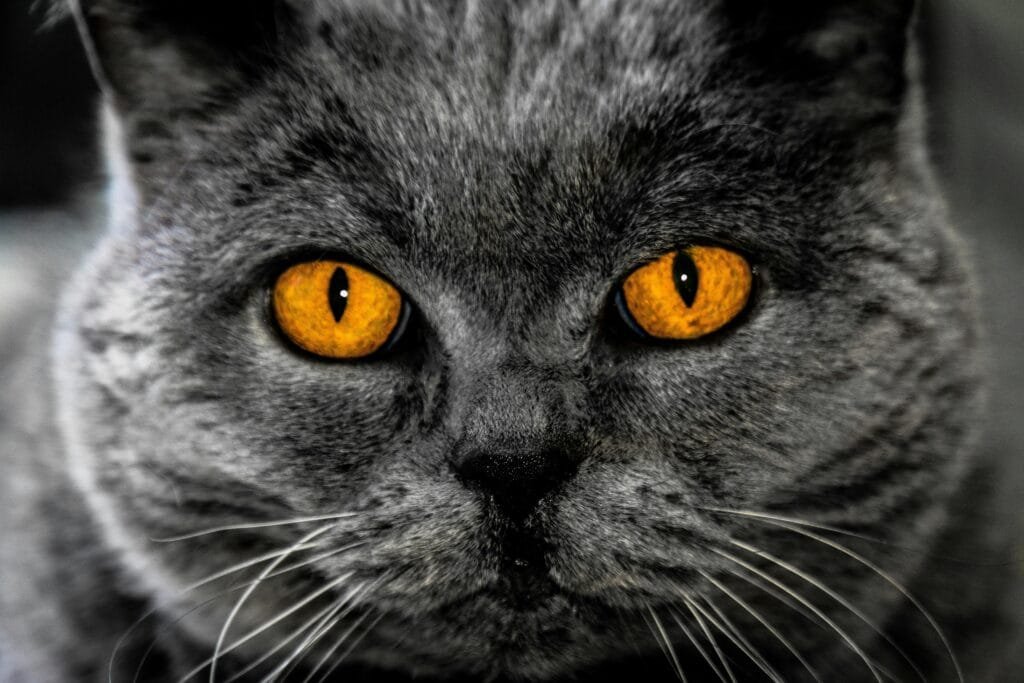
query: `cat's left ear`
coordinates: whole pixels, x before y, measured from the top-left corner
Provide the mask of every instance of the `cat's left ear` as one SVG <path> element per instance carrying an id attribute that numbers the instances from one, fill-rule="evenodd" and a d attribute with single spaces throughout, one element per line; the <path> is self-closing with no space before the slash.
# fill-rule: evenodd
<path id="1" fill-rule="evenodd" d="M 733 47 L 753 69 L 779 81 L 797 85 L 802 92 L 821 97 L 839 96 L 847 105 L 856 106 L 856 98 L 860 98 L 862 104 L 893 104 L 901 99 L 907 84 L 906 63 L 910 30 L 916 7 L 916 0 L 722 0 L 722 5 L 731 29 L 737 37 Z"/>
<path id="2" fill-rule="evenodd" d="M 289 4 L 284 0 L 61 0 L 67 3 L 82 34 L 94 71 L 104 90 L 122 113 L 145 108 L 172 111 L 194 106 L 212 93 L 243 87 L 250 74 L 258 73 L 261 62 L 271 59 L 283 36 L 288 36 Z"/>

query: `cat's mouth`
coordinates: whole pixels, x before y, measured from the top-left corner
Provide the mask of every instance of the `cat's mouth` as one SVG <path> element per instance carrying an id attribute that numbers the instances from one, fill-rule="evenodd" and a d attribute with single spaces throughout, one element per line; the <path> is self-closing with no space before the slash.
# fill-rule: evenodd
<path id="1" fill-rule="evenodd" d="M 478 605 L 484 604 L 501 613 L 515 615 L 516 618 L 527 618 L 532 615 L 545 614 L 571 610 L 574 596 L 560 586 L 549 576 L 544 575 L 529 567 L 518 567 L 510 572 L 501 574 L 495 581 L 470 592 L 456 596 L 438 606 L 438 613 L 443 616 L 458 612 L 475 609 Z"/>
<path id="2" fill-rule="evenodd" d="M 469 591 L 453 596 L 437 605 L 436 609 L 439 614 L 448 615 L 468 610 L 472 611 L 482 604 L 486 604 L 489 609 L 523 618 L 538 614 L 550 614 L 570 608 L 574 596 L 571 591 L 560 585 L 552 575 L 548 560 L 549 545 L 534 535 L 517 527 L 505 529 L 492 547 L 497 551 L 497 565 L 490 581 Z"/>
<path id="3" fill-rule="evenodd" d="M 502 526 L 495 544 L 501 549 L 499 577 L 495 585 L 489 590 L 499 598 L 504 606 L 515 612 L 531 612 L 558 596 L 565 597 L 564 590 L 552 579 L 548 559 L 550 545 L 543 536 L 522 523 Z"/>

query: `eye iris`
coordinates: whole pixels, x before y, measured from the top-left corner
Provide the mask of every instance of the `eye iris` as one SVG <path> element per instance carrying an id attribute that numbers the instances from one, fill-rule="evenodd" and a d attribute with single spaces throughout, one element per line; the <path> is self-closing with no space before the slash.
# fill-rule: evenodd
<path id="1" fill-rule="evenodd" d="M 275 284 L 272 297 L 273 311 L 280 330 L 290 341 L 303 350 L 326 358 L 353 359 L 371 355 L 397 339 L 406 310 L 401 294 L 387 281 L 373 273 L 352 264 L 333 261 L 315 261 L 296 264 L 282 273 Z"/>
<path id="2" fill-rule="evenodd" d="M 724 248 L 696 246 L 668 254 L 634 271 L 623 284 L 620 294 L 620 308 L 630 324 L 644 337 L 669 341 L 693 340 L 717 331 L 735 318 L 746 306 L 752 286 L 752 273 L 749 265 L 742 256 Z"/>
<path id="3" fill-rule="evenodd" d="M 349 281 L 345 270 L 342 266 L 335 269 L 330 281 L 328 295 L 330 308 L 336 323 L 341 321 L 348 303 L 349 291 Z"/>
<path id="4" fill-rule="evenodd" d="M 689 309 L 693 307 L 696 299 L 699 285 L 699 273 L 696 265 L 687 251 L 682 250 L 676 253 L 673 263 L 673 279 L 679 295 Z"/>

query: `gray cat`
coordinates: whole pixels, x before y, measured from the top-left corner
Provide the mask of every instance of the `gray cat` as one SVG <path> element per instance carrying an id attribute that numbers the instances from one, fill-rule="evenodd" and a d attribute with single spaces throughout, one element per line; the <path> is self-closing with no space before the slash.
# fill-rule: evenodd
<path id="1" fill-rule="evenodd" d="M 843 1 L 409 0 L 83 0 L 73 8 L 104 86 L 104 133 L 112 178 L 109 229 L 64 291 L 47 356 L 40 339 L 4 331 L 16 376 L 5 391 L 2 489 L 7 526 L 0 554 L 0 671 L 9 680 L 433 680 L 982 680 L 1011 670 L 1002 648 L 1011 627 L 997 616 L 1000 585 L 989 556 L 963 549 L 985 529 L 984 473 L 970 458 L 979 401 L 974 298 L 923 149 L 920 95 L 908 33 L 915 10 L 909 0 Z"/>

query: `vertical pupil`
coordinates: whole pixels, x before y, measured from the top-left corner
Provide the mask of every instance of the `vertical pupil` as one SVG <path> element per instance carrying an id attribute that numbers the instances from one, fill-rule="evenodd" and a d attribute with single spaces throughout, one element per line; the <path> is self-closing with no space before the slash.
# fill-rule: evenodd
<path id="1" fill-rule="evenodd" d="M 330 280 L 329 286 L 328 299 L 331 311 L 336 322 L 340 322 L 346 308 L 349 294 L 349 284 L 347 275 L 343 267 L 337 267 Z"/>
<path id="2" fill-rule="evenodd" d="M 685 251 L 678 251 L 674 259 L 673 266 L 673 279 L 678 293 L 688 308 L 692 307 L 697 295 L 699 283 L 698 269 L 690 255 Z"/>

